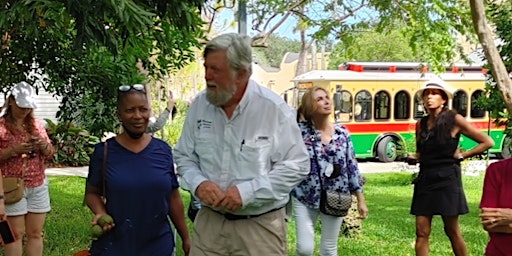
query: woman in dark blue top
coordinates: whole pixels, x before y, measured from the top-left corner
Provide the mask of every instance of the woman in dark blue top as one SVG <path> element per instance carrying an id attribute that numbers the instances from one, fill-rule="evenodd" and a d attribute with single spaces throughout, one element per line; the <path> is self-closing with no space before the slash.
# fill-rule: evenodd
<path id="1" fill-rule="evenodd" d="M 466 247 L 458 225 L 458 216 L 468 212 L 468 208 L 462 185 L 460 165 L 461 160 L 481 153 L 494 145 L 490 138 L 467 122 L 462 115 L 449 110 L 449 100 L 452 94 L 450 89 L 442 80 L 427 82 L 422 89 L 418 91 L 417 96 L 422 100 L 428 114 L 416 123 L 416 157 L 421 165 L 418 177 L 415 181 L 414 193 L 410 213 L 416 216 L 416 240 L 415 247 L 416 255 L 428 255 L 429 249 L 429 237 L 431 229 L 431 223 L 433 215 L 441 215 L 443 220 L 445 233 L 449 237 L 454 255 L 467 255 Z M 458 148 L 460 134 L 464 134 L 478 143 L 475 147 L 467 151 L 461 152 Z"/>
<path id="2" fill-rule="evenodd" d="M 92 225 L 96 224 L 100 216 L 108 213 L 114 220 L 114 224 L 104 227 L 104 234 L 92 242 L 90 250 L 90 255 L 172 255 L 174 250 L 174 238 L 169 219 L 172 221 L 183 241 L 182 248 L 187 256 L 190 248 L 190 241 L 185 221 L 183 204 L 179 195 L 177 178 L 174 172 L 171 148 L 163 141 L 155 138 L 145 133 L 149 118 L 149 109 L 147 99 L 143 89 L 135 86 L 120 86 L 118 96 L 118 116 L 122 123 L 123 132 L 104 143 L 97 144 L 90 161 L 86 192 L 86 203 L 94 214 Z M 103 173 L 103 160 L 105 145 L 107 150 L 105 175 Z M 101 199 L 104 178 L 106 203 Z"/>

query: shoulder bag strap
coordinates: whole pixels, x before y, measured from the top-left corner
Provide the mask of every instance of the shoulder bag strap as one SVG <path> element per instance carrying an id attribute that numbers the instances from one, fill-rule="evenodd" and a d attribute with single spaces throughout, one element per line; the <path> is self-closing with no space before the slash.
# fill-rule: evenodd
<path id="1" fill-rule="evenodd" d="M 23 181 L 25 173 L 25 172 L 27 168 L 28 160 L 28 155 L 24 156 L 26 157 L 22 157 L 22 168 L 21 177 L 20 177 Z"/>
<path id="2" fill-rule="evenodd" d="M 106 140 L 104 143 L 103 161 L 102 168 L 102 175 L 103 179 L 102 180 L 102 194 L 103 198 L 105 198 L 106 192 L 106 170 L 107 158 L 108 144 Z"/>

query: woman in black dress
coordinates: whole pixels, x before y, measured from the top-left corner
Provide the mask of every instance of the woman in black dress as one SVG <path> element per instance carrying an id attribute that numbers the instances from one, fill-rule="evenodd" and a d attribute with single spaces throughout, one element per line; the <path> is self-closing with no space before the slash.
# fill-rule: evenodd
<path id="1" fill-rule="evenodd" d="M 460 163 L 464 159 L 481 153 L 493 146 L 493 140 L 467 122 L 463 116 L 449 109 L 449 99 L 452 95 L 448 87 L 442 80 L 427 82 L 424 87 L 418 91 L 416 95 L 421 98 L 428 114 L 416 123 L 416 157 L 420 164 L 420 171 L 418 177 L 415 181 L 414 193 L 412 201 L 411 214 L 416 216 L 416 240 L 415 247 L 416 255 L 428 255 L 429 249 L 429 237 L 431 230 L 431 223 L 433 215 L 441 215 L 444 225 L 445 234 L 449 237 L 454 255 L 466 255 L 466 247 L 459 228 L 458 221 L 458 215 L 469 213 L 462 185 Z M 458 148 L 459 139 L 462 134 L 478 143 L 474 148 L 463 152 Z"/>

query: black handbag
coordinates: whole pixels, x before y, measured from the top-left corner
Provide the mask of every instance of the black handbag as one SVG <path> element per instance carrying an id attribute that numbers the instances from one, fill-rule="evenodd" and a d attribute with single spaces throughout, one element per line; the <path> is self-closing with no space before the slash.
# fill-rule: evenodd
<path id="1" fill-rule="evenodd" d="M 320 204 L 319 209 L 322 213 L 333 216 L 339 217 L 343 217 L 347 215 L 352 203 L 352 197 L 350 193 L 339 192 L 337 191 L 325 190 L 323 186 L 322 178 L 319 171 L 318 174 L 317 172 L 319 178 L 321 191 L 320 196 Z M 316 138 L 312 137 L 313 145 L 313 151 L 315 160 L 320 167 L 316 150 Z M 314 131 L 312 125 L 311 128 L 312 136 L 314 135 Z M 341 175 L 341 171 L 340 173 L 337 175 Z"/>

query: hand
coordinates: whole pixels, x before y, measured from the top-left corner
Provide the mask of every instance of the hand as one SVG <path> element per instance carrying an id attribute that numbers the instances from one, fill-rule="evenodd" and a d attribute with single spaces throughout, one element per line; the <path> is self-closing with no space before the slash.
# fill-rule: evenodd
<path id="1" fill-rule="evenodd" d="M 219 206 L 220 208 L 230 210 L 228 211 L 234 212 L 238 210 L 242 205 L 242 200 L 239 192 L 237 187 L 236 186 L 232 186 L 225 191 L 225 196 L 223 200 L 221 201 Z"/>
<path id="2" fill-rule="evenodd" d="M 406 159 L 405 157 L 405 162 L 409 165 L 416 165 L 418 161 L 416 157 L 412 155 L 407 155 Z"/>
<path id="3" fill-rule="evenodd" d="M 91 220 L 91 225 L 94 226 L 94 225 L 98 224 L 98 219 L 102 216 L 108 213 L 98 213 L 94 215 L 92 221 Z M 113 228 L 115 227 L 115 223 L 111 224 L 113 225 L 107 225 L 103 226 L 104 233 L 109 231 Z"/>
<path id="4" fill-rule="evenodd" d="M 27 154 L 33 150 L 33 144 L 28 142 L 24 142 L 13 146 L 12 147 L 13 152 L 17 155 L 23 154 Z"/>
<path id="5" fill-rule="evenodd" d="M 4 221 L 7 220 L 7 216 L 5 212 L 5 202 L 3 199 L 2 202 L 0 204 L 0 221 Z"/>
<path id="6" fill-rule="evenodd" d="M 508 225 L 512 224 L 512 209 L 508 208 L 483 208 L 482 207 L 480 216 L 482 225 L 487 226 L 491 228 L 498 226 L 501 226 Z"/>
<path id="7" fill-rule="evenodd" d="M 458 147 L 455 151 L 453 155 L 453 158 L 459 160 L 460 160 L 460 159 L 462 156 L 460 149 L 460 147 Z"/>
<path id="8" fill-rule="evenodd" d="M 214 183 L 210 181 L 203 181 L 197 188 L 195 192 L 195 195 L 204 203 L 209 206 L 213 208 L 216 208 L 220 202 L 224 199 L 225 196 L 223 191 Z"/>
<path id="9" fill-rule="evenodd" d="M 368 209 L 366 203 L 363 201 L 358 201 L 358 211 L 360 216 L 358 217 L 361 219 L 365 219 L 368 215 Z"/>
<path id="10" fill-rule="evenodd" d="M 185 255 L 188 256 L 190 252 L 191 246 L 191 244 L 190 239 L 187 239 L 182 241 L 182 248 L 183 250 Z"/>
<path id="11" fill-rule="evenodd" d="M 47 143 L 46 143 L 45 139 L 44 141 L 41 137 L 32 137 L 33 145 L 34 143 L 34 148 L 37 148 L 41 150 L 45 150 L 43 149 L 45 148 Z"/>

